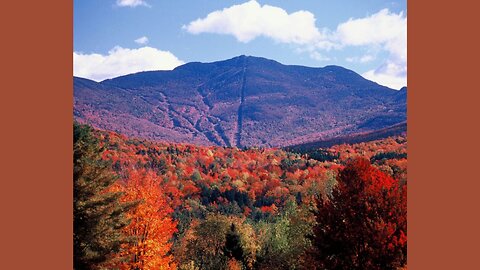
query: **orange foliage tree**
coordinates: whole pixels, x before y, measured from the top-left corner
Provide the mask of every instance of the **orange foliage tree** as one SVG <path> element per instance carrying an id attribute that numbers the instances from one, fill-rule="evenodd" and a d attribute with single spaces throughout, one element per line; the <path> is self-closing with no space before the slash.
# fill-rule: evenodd
<path id="1" fill-rule="evenodd" d="M 140 200 L 141 202 L 136 209 L 128 213 L 132 221 L 128 226 L 124 228 L 124 232 L 135 240 L 123 246 L 123 251 L 120 256 L 128 259 L 121 263 L 120 268 L 125 270 L 136 269 L 176 269 L 176 265 L 173 261 L 173 257 L 170 253 L 172 236 L 176 231 L 176 221 L 175 223 L 169 215 L 173 212 L 167 201 L 156 174 L 150 172 L 131 170 L 127 181 L 122 185 L 118 185 L 117 188 L 124 192 L 123 201 L 135 201 Z"/>

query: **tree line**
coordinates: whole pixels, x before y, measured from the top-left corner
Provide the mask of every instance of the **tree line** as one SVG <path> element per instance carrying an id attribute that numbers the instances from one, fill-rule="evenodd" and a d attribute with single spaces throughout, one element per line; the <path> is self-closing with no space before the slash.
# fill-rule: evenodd
<path id="1" fill-rule="evenodd" d="M 335 159 L 321 161 L 274 149 L 250 149 L 242 150 L 169 144 L 164 145 L 131 139 L 112 133 L 97 131 L 88 126 L 74 123 L 74 269 L 340 269 L 399 269 L 406 266 L 407 231 L 406 226 L 406 181 L 401 181 L 382 167 L 389 163 L 372 164 L 368 158 L 356 157 L 339 162 L 340 154 L 334 152 Z M 328 156 L 325 150 L 320 150 L 321 156 Z"/>

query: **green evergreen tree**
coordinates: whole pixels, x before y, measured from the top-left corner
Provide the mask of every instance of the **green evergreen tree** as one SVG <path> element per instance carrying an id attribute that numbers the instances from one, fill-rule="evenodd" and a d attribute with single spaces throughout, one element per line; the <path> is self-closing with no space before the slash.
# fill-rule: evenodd
<path id="1" fill-rule="evenodd" d="M 232 223 L 229 230 L 226 235 L 225 247 L 224 252 L 225 253 L 227 257 L 236 259 L 238 261 L 242 261 L 243 257 L 243 251 L 241 243 L 240 235 L 237 231 L 234 223 Z"/>
<path id="2" fill-rule="evenodd" d="M 119 199 L 122 194 L 117 192 L 109 192 L 108 188 L 116 182 L 116 176 L 111 172 L 110 164 L 101 158 L 102 149 L 99 145 L 98 140 L 92 133 L 90 126 L 74 123 L 74 132 L 73 159 L 74 167 L 73 176 L 74 238 L 74 269 L 79 270 L 88 269 L 102 269 L 102 265 L 112 262 L 115 253 L 119 251 L 122 243 L 128 241 L 120 230 L 129 223 L 124 214 L 137 204 L 135 203 L 120 203 Z"/>

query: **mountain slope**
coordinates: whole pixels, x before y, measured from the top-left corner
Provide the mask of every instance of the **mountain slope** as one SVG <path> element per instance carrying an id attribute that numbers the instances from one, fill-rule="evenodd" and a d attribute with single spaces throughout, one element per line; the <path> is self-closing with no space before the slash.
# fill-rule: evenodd
<path id="1" fill-rule="evenodd" d="M 407 126 L 407 122 L 403 122 L 398 124 L 393 125 L 386 128 L 380 129 L 374 131 L 359 133 L 351 134 L 343 136 L 336 137 L 325 140 L 319 141 L 314 141 L 302 144 L 292 145 L 284 148 L 289 151 L 300 152 L 304 152 L 313 149 L 331 147 L 335 145 L 348 144 L 354 144 L 364 142 L 369 142 L 395 136 L 406 136 Z"/>
<path id="2" fill-rule="evenodd" d="M 369 81 L 352 71 L 338 66 L 328 66 L 321 68 L 283 65 L 275 61 L 256 57 L 239 56 L 228 60 L 210 63 L 188 63 L 170 71 L 157 71 L 141 72 L 103 81 L 99 83 L 81 78 L 74 78 L 74 114 L 77 121 L 89 123 L 98 128 L 116 131 L 131 136 L 176 142 L 186 142 L 207 145 L 236 146 L 282 146 L 327 139 L 336 136 L 381 129 L 406 120 L 406 89 L 397 91 Z"/>

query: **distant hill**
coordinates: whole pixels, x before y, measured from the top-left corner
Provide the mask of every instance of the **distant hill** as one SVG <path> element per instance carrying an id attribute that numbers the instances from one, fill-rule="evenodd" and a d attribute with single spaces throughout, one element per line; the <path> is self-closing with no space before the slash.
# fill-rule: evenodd
<path id="1" fill-rule="evenodd" d="M 335 145 L 346 144 L 353 144 L 363 142 L 367 142 L 386 138 L 394 136 L 401 135 L 405 136 L 407 131 L 407 126 L 406 121 L 389 127 L 373 131 L 353 134 L 346 135 L 333 138 L 325 140 L 317 141 L 301 144 L 293 145 L 285 147 L 286 150 L 293 151 L 301 152 L 308 151 L 319 148 L 327 148 Z"/>
<path id="2" fill-rule="evenodd" d="M 210 63 L 188 63 L 169 71 L 149 71 L 119 77 L 100 82 L 74 77 L 74 118 L 80 122 L 88 123 L 97 128 L 115 131 L 131 136 L 156 140 L 211 145 L 244 147 L 253 146 L 278 147 L 325 140 L 350 134 L 379 130 L 406 121 L 406 88 L 397 91 L 365 79 L 353 71 L 337 66 L 328 66 L 320 68 L 286 65 L 262 57 L 240 56 L 228 60 Z"/>

